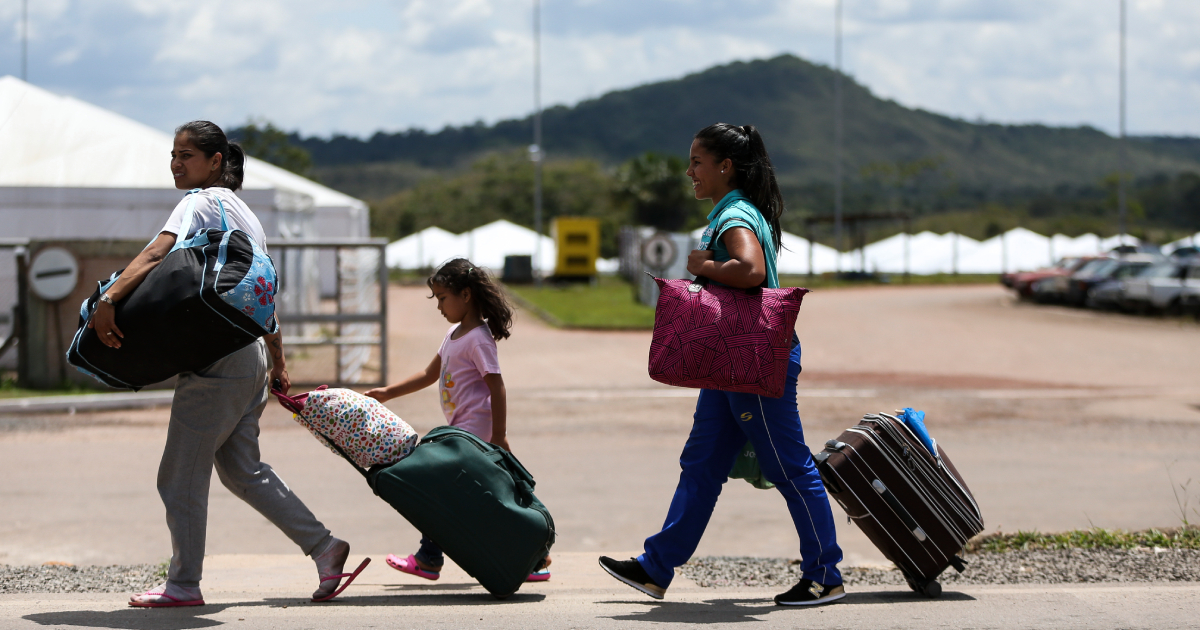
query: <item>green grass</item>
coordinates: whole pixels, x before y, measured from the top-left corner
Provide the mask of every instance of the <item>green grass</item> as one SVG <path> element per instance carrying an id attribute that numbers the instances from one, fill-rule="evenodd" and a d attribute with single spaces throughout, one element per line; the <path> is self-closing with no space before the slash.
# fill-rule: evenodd
<path id="1" fill-rule="evenodd" d="M 36 390 L 17 387 L 14 377 L 10 374 L 0 374 L 0 399 L 64 395 L 68 395 L 98 393 L 98 390 L 85 388 L 77 385 L 71 385 L 54 389 L 44 390 Z"/>
<path id="2" fill-rule="evenodd" d="M 1098 528 L 1047 534 L 1036 532 L 998 533 L 976 538 L 969 542 L 966 548 L 967 552 L 987 552 L 998 553 L 1015 550 L 1038 549 L 1090 549 L 1115 548 L 1119 549 L 1154 548 L 1200 549 L 1200 528 L 1190 527 L 1145 530 L 1133 532 L 1117 529 L 1110 530 Z"/>
<path id="3" fill-rule="evenodd" d="M 621 277 L 600 275 L 597 284 L 545 284 L 540 290 L 529 285 L 507 285 L 509 292 L 519 304 L 553 325 L 571 328 L 619 329 L 652 329 L 654 320 L 654 309 L 635 301 L 633 287 Z M 881 286 L 976 284 L 994 284 L 999 281 L 996 274 L 942 274 L 923 276 L 912 275 L 907 281 L 900 275 L 891 276 L 888 282 L 839 280 L 832 273 L 814 276 L 811 280 L 805 275 L 785 275 L 780 278 L 781 286 L 800 286 L 812 289 L 831 289 L 852 287 Z M 393 276 L 393 281 L 402 282 L 402 278 Z"/>
<path id="4" fill-rule="evenodd" d="M 544 284 L 540 290 L 531 285 L 510 285 L 506 287 L 522 306 L 533 311 L 555 325 L 574 328 L 616 329 L 653 329 L 654 309 L 636 302 L 633 287 L 621 278 L 610 276 L 600 276 L 596 285 L 584 283 L 559 285 Z"/>
<path id="5" fill-rule="evenodd" d="M 882 275 L 879 280 L 846 280 L 836 278 L 835 273 L 814 275 L 811 280 L 808 275 L 780 275 L 780 285 L 787 287 L 803 287 L 811 289 L 820 289 L 877 286 L 910 286 L 988 284 L 999 284 L 999 274 L 952 274 L 910 275 L 907 279 L 901 274 Z"/>

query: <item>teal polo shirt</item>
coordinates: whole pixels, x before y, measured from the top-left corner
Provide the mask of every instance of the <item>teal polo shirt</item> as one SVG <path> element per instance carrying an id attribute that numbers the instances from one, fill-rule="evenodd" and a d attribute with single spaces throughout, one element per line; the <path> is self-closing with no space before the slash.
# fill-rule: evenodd
<path id="1" fill-rule="evenodd" d="M 754 233 L 763 249 L 767 269 L 766 278 L 768 288 L 780 288 L 777 270 L 777 254 L 770 226 L 760 211 L 740 189 L 735 189 L 722 198 L 707 217 L 709 224 L 702 237 L 698 249 L 705 250 L 710 249 L 714 251 L 716 261 L 725 262 L 731 258 L 720 237 L 729 229 L 735 227 L 745 227 Z"/>

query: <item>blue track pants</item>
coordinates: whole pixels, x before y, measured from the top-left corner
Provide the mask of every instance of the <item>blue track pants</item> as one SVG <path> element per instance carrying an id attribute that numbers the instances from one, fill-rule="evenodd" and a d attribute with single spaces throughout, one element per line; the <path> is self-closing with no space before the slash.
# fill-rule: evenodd
<path id="1" fill-rule="evenodd" d="M 645 553 L 637 558 L 652 579 L 665 589 L 672 581 L 675 567 L 685 564 L 692 556 L 708 523 L 719 495 L 735 460 L 748 438 L 752 443 L 764 475 L 783 494 L 799 537 L 803 577 L 827 585 L 842 584 L 842 578 L 836 566 L 842 559 L 842 551 L 837 544 L 832 512 L 809 448 L 805 443 L 797 406 L 796 390 L 801 350 L 798 344 L 793 348 L 784 395 L 776 399 L 749 394 L 702 390 L 698 398 L 693 427 L 680 458 L 682 472 L 662 530 L 645 541 Z M 746 528 L 753 527 L 754 519 L 746 519 Z"/>

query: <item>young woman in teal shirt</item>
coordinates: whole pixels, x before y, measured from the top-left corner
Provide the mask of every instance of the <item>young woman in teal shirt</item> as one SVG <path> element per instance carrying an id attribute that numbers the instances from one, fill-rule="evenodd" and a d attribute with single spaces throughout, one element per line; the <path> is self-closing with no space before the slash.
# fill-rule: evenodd
<path id="1" fill-rule="evenodd" d="M 682 472 L 662 530 L 645 541 L 645 554 L 623 562 L 601 556 L 600 565 L 617 579 L 657 599 L 662 599 L 676 568 L 691 559 L 734 462 L 748 439 L 753 445 L 764 475 L 784 496 L 800 540 L 802 579 L 794 588 L 775 597 L 776 604 L 795 606 L 821 605 L 837 600 L 845 595 L 837 565 L 842 559 L 828 499 L 804 438 L 797 407 L 796 387 L 802 349 L 794 336 L 784 396 L 777 398 L 704 389 L 698 398 L 693 427 L 680 458 Z M 697 133 L 691 146 L 688 172 L 698 199 L 711 199 L 715 204 L 699 248 L 689 254 L 688 272 L 734 288 L 779 287 L 776 261 L 781 242 L 779 219 L 785 207 L 764 142 L 755 127 L 716 123 Z"/>

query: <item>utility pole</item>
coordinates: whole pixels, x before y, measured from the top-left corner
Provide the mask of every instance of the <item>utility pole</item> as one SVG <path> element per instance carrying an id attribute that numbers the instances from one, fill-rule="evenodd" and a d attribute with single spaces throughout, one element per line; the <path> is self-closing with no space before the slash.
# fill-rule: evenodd
<path id="1" fill-rule="evenodd" d="M 534 98 L 533 143 L 530 147 L 530 157 L 534 164 L 534 219 L 536 238 L 533 270 L 536 286 L 540 288 L 542 283 L 541 266 L 542 223 L 543 219 L 542 178 L 543 161 L 542 138 L 541 77 L 540 46 L 540 0 L 533 0 Z"/>
<path id="2" fill-rule="evenodd" d="M 1120 47 L 1119 78 L 1119 135 L 1118 158 L 1118 207 L 1120 243 L 1124 244 L 1127 226 L 1126 175 L 1126 68 L 1126 0 L 1119 0 L 1120 14 Z"/>
<path id="3" fill-rule="evenodd" d="M 841 260 L 840 256 L 843 245 L 843 188 L 842 157 L 843 130 L 842 59 L 842 0 L 835 0 L 835 67 L 834 86 L 835 108 L 834 116 L 835 138 L 834 158 L 835 162 L 835 218 L 834 222 L 836 255 L 835 269 L 840 275 L 841 267 Z"/>
<path id="4" fill-rule="evenodd" d="M 22 81 L 28 82 L 27 66 L 28 64 L 28 39 L 29 35 L 28 18 L 28 0 L 22 0 L 22 48 L 21 77 Z"/>

